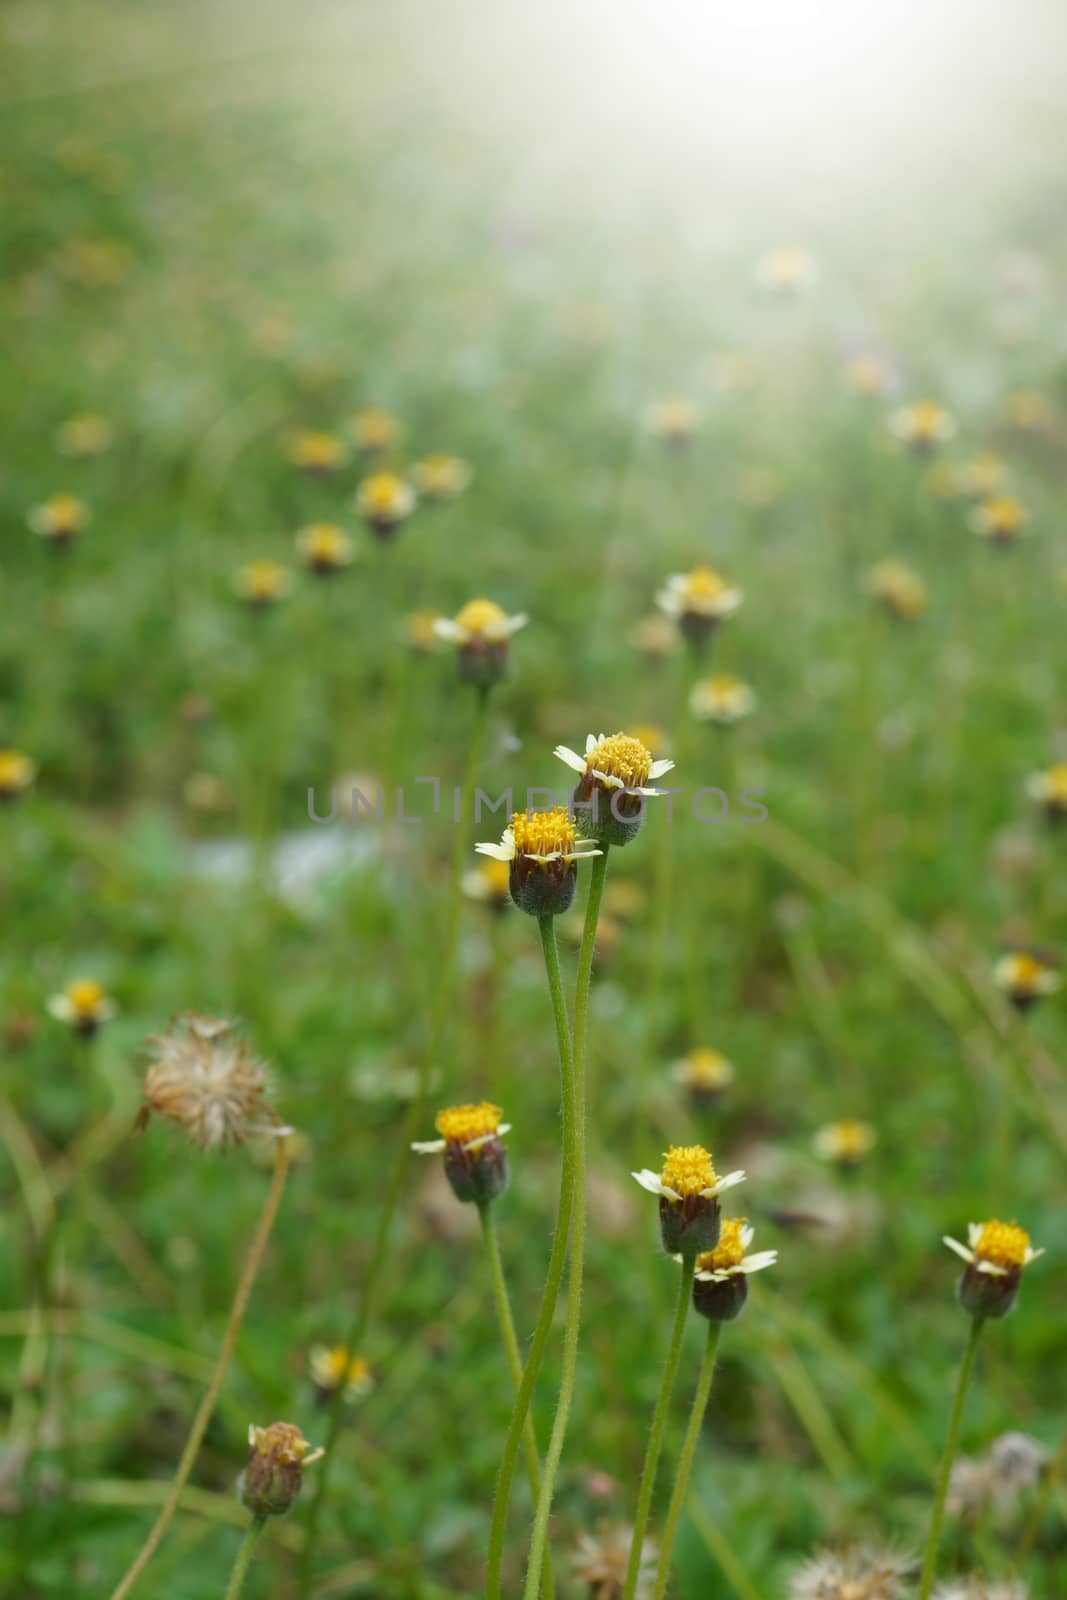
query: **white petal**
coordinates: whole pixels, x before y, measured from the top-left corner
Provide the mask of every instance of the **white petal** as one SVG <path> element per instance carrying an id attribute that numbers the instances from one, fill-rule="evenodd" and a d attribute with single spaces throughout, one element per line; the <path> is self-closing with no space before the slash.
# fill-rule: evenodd
<path id="1" fill-rule="evenodd" d="M 527 624 L 529 619 L 527 614 L 523 613 L 511 615 L 507 620 L 506 629 L 506 636 L 509 637 L 518 631 Z"/>
<path id="2" fill-rule="evenodd" d="M 674 761 L 667 759 L 655 760 L 650 768 L 649 777 L 654 780 L 663 776 L 675 767 Z"/>
<path id="3" fill-rule="evenodd" d="M 1028 1265 L 1034 1260 L 1046 1253 L 1045 1247 L 1041 1247 L 1035 1250 L 1028 1247 L 1024 1261 L 1024 1265 Z"/>
<path id="4" fill-rule="evenodd" d="M 553 754 L 574 770 L 584 775 L 586 768 L 586 763 L 585 759 L 569 748 L 561 745 L 555 748 Z"/>
<path id="5" fill-rule="evenodd" d="M 604 735 L 587 734 L 585 750 L 587 756 L 591 753 L 598 743 L 602 742 Z"/>
<path id="6" fill-rule="evenodd" d="M 623 781 L 615 776 L 604 773 L 594 768 L 592 771 L 593 776 L 607 787 L 621 790 L 625 790 L 625 785 Z"/>
<path id="7" fill-rule="evenodd" d="M 969 1263 L 973 1263 L 974 1259 L 973 1251 L 959 1242 L 949 1236 L 943 1236 L 943 1243 L 955 1253 Z"/>
<path id="8" fill-rule="evenodd" d="M 434 1154 L 442 1152 L 446 1146 L 446 1142 L 442 1139 L 434 1141 L 418 1142 L 412 1142 L 410 1147 L 413 1152 L 424 1155 Z"/>
<path id="9" fill-rule="evenodd" d="M 719 1179 L 715 1186 L 702 1192 L 704 1196 L 708 1197 L 720 1194 L 725 1190 L 738 1184 L 745 1180 L 746 1174 L 744 1170 L 737 1170 Z"/>
<path id="10" fill-rule="evenodd" d="M 50 1014 L 58 1020 L 69 1023 L 75 1019 L 75 1010 L 68 998 L 63 993 L 50 998 L 47 1007 Z"/>
<path id="11" fill-rule="evenodd" d="M 740 1239 L 743 1248 L 746 1252 L 754 1236 L 754 1230 L 752 1225 L 746 1223 L 742 1227 L 740 1234 Z"/>
<path id="12" fill-rule="evenodd" d="M 469 631 L 451 619 L 439 618 L 434 620 L 433 631 L 439 637 L 450 642 L 464 644 L 469 642 L 470 636 Z"/>
<path id="13" fill-rule="evenodd" d="M 475 851 L 503 862 L 509 863 L 515 859 L 516 851 L 513 832 L 509 828 L 504 834 L 499 844 L 488 842 L 480 842 L 475 844 Z"/>
<path id="14" fill-rule="evenodd" d="M 980 1273 L 991 1276 L 1002 1277 L 1008 1276 L 1008 1269 L 1002 1267 L 988 1260 L 982 1259 L 976 1262 L 976 1270 Z"/>
<path id="15" fill-rule="evenodd" d="M 649 1169 L 643 1169 L 639 1172 L 634 1172 L 630 1175 L 648 1192 L 661 1196 L 667 1193 L 658 1175 Z"/>
<path id="16" fill-rule="evenodd" d="M 775 1264 L 778 1258 L 778 1251 L 773 1249 L 768 1251 L 757 1252 L 744 1258 L 740 1264 L 739 1271 L 748 1274 L 760 1271 Z"/>
<path id="17" fill-rule="evenodd" d="M 968 1242 L 972 1250 L 977 1244 L 982 1232 L 982 1224 L 974 1222 L 968 1224 Z"/>

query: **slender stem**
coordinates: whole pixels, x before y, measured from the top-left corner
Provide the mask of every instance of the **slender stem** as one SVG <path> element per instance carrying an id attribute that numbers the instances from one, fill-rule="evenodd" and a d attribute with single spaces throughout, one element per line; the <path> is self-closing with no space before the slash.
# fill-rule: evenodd
<path id="1" fill-rule="evenodd" d="M 662 1541 L 652 1600 L 663 1600 L 669 1581 L 672 1551 L 682 1507 L 686 1497 L 692 1465 L 711 1389 L 722 1325 L 718 1322 L 709 1322 L 707 1343 L 669 1505 Z"/>
<path id="2" fill-rule="evenodd" d="M 522 1361 L 500 1255 L 492 1203 L 482 1203 L 479 1210 L 500 1330 L 516 1395 L 522 1383 Z M 527 1413 L 523 1427 L 523 1445 L 532 1499 L 536 1505 L 540 1491 L 541 1469 L 532 1417 Z M 550 1558 L 546 1553 L 544 1590 L 547 1600 L 553 1600 L 554 1590 Z"/>
<path id="3" fill-rule="evenodd" d="M 111 1600 L 123 1600 L 129 1595 L 160 1544 L 177 1508 L 183 1489 L 192 1469 L 226 1374 L 255 1280 L 281 1200 L 288 1168 L 288 1139 L 283 1135 L 276 1138 L 271 1186 L 240 1277 L 212 1375 L 191 1427 L 176 1473 L 153 1526 L 136 1558 L 113 1592 Z"/>
<path id="4" fill-rule="evenodd" d="M 554 1013 L 561 1072 L 562 1148 L 559 1203 L 544 1292 L 503 1450 L 495 1494 L 488 1552 L 486 1590 L 487 1600 L 501 1600 L 501 1575 L 507 1510 L 521 1436 L 552 1325 L 567 1254 L 575 1196 L 576 1095 L 572 1045 L 561 976 L 553 917 L 538 918 L 549 989 Z"/>
<path id="5" fill-rule="evenodd" d="M 689 1252 L 683 1255 L 672 1333 L 659 1394 L 654 1413 L 643 1468 L 625 1583 L 622 1600 L 633 1600 L 637 1587 L 642 1552 L 653 1496 L 659 1459 L 671 1395 L 679 1363 L 686 1320 L 690 1302 L 696 1253 Z"/>
<path id="6" fill-rule="evenodd" d="M 266 1518 L 255 1516 L 249 1524 L 238 1551 L 226 1592 L 225 1600 L 238 1600 L 260 1533 L 265 1525 Z"/>
<path id="7" fill-rule="evenodd" d="M 410 1157 L 410 1144 L 421 1122 L 431 1070 L 436 1064 L 447 1023 L 462 904 L 460 884 L 467 841 L 466 822 L 469 814 L 488 721 L 489 689 L 478 688 L 477 704 L 452 851 L 447 922 L 441 953 L 438 983 L 433 1003 L 427 1047 L 421 1059 L 415 1091 L 405 1113 L 376 1228 L 372 1249 L 360 1296 L 348 1327 L 344 1348 L 351 1354 L 359 1352 L 364 1342 L 380 1278 L 388 1253 L 391 1227 L 404 1186 Z M 333 1457 L 339 1440 L 343 1418 L 344 1385 L 338 1385 L 330 1397 L 326 1436 L 308 1517 L 307 1536 L 302 1555 L 297 1594 L 303 1600 L 310 1594 L 322 1512 L 325 1502 Z"/>
<path id="8" fill-rule="evenodd" d="M 644 995 L 645 1026 L 644 1068 L 647 1081 L 656 1064 L 656 1047 L 659 1030 L 659 1012 L 667 961 L 667 949 L 671 918 L 673 862 L 671 826 L 666 818 L 661 818 L 654 859 L 653 903 L 655 915 L 650 937 Z M 693 666 L 693 648 L 687 645 L 679 663 L 675 702 L 671 726 L 671 754 L 678 757 L 684 734 L 689 687 Z"/>
<path id="9" fill-rule="evenodd" d="M 944 1452 L 939 1470 L 934 1504 L 922 1571 L 918 1600 L 928 1600 L 934 1577 L 939 1542 L 950 1475 L 956 1454 L 965 1399 L 971 1376 L 978 1343 L 985 1320 L 977 1316 L 972 1321 L 958 1377 L 955 1396 L 950 1417 Z"/>
<path id="10" fill-rule="evenodd" d="M 585 1067 L 589 996 L 596 936 L 610 849 L 605 844 L 602 855 L 593 860 L 576 984 L 573 1048 L 574 1147 L 573 1177 L 574 1195 L 563 1362 L 557 1407 L 545 1460 L 541 1490 L 537 1504 L 527 1566 L 524 1600 L 537 1600 L 546 1557 L 549 1515 L 576 1385 L 584 1264 L 586 1209 L 586 1118 Z"/>

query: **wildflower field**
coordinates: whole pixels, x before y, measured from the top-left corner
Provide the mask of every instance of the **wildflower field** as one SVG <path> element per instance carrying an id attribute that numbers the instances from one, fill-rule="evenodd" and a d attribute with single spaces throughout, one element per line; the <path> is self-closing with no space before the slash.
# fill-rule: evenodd
<path id="1" fill-rule="evenodd" d="M 1067 787 L 1067 20 L 1056 7 L 782 5 L 473 5 L 12 0 L 0 13 L 0 220 L 6 361 L 0 387 L 0 1413 L 0 1594 L 16 1600 L 357 1600 L 1061 1600 L 1067 1592 L 1067 1322 L 1063 1289 Z"/>

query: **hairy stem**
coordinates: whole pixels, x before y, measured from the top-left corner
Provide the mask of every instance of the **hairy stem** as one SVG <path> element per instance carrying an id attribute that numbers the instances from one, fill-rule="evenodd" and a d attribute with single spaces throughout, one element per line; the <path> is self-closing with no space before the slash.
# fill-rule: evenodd
<path id="1" fill-rule="evenodd" d="M 252 1519 L 245 1533 L 236 1558 L 226 1592 L 225 1600 L 236 1600 L 241 1592 L 259 1536 L 265 1524 L 266 1519 L 258 1516 Z"/>
<path id="2" fill-rule="evenodd" d="M 672 1552 L 682 1507 L 686 1497 L 692 1465 L 711 1389 L 722 1323 L 709 1322 L 707 1343 L 669 1505 L 662 1540 L 652 1600 L 663 1600 L 669 1581 Z"/>
<path id="3" fill-rule="evenodd" d="M 572 1044 L 562 983 L 553 917 L 547 916 L 538 919 L 547 977 L 554 1015 L 561 1072 L 562 1148 L 559 1202 L 555 1229 L 541 1304 L 503 1450 L 495 1494 L 488 1552 L 486 1591 L 487 1600 L 500 1600 L 503 1552 L 508 1504 L 521 1437 L 552 1325 L 568 1249 L 575 1194 L 576 1097 Z"/>
<path id="4" fill-rule="evenodd" d="M 978 1343 L 985 1320 L 976 1316 L 972 1321 L 957 1381 L 944 1452 L 939 1471 L 930 1527 L 924 1559 L 918 1600 L 928 1600 L 933 1581 L 950 1475 L 957 1450 L 964 1404 L 973 1368 Z"/>
<path id="5" fill-rule="evenodd" d="M 653 1418 L 643 1467 L 623 1596 L 623 1600 L 632 1600 L 636 1592 L 642 1552 L 654 1491 L 659 1460 L 671 1396 L 679 1363 L 687 1314 L 691 1298 L 695 1253 L 689 1252 L 683 1255 L 670 1344 Z"/>

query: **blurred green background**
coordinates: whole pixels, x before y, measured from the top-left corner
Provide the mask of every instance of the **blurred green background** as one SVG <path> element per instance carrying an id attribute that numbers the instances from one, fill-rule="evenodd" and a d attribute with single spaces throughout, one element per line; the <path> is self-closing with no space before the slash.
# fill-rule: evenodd
<path id="1" fill-rule="evenodd" d="M 677 1551 L 678 1600 L 785 1594 L 788 1574 L 819 1543 L 921 1543 L 964 1325 L 942 1236 L 988 1214 L 1017 1218 L 1048 1251 L 983 1349 L 962 1443 L 975 1456 L 1010 1429 L 1055 1447 L 1064 1419 L 1061 1217 L 1067 1124 L 1062 1000 L 1017 1021 L 989 977 L 1003 946 L 1063 944 L 1066 840 L 1026 800 L 1026 777 L 1066 753 L 1064 14 L 1058 5 L 866 8 L 642 6 L 16 4 L 1 12 L 0 197 L 7 358 L 0 386 L 0 740 L 37 763 L 35 788 L 0 814 L 2 1102 L 0 1569 L 13 1596 L 106 1594 L 133 1555 L 183 1440 L 267 1181 L 260 1151 L 204 1157 L 163 1124 L 132 1136 L 145 1039 L 185 1008 L 237 1018 L 272 1068 L 279 1110 L 306 1138 L 195 1482 L 216 1497 L 180 1519 L 140 1592 L 196 1600 L 221 1593 L 238 1536 L 232 1491 L 250 1423 L 283 1417 L 320 1436 L 307 1352 L 340 1337 L 354 1303 L 428 1018 L 446 914 L 452 829 L 413 778 L 461 779 L 474 708 L 449 651 L 413 648 L 406 617 L 484 594 L 530 617 L 493 705 L 482 787 L 567 783 L 551 749 L 603 730 L 652 728 L 681 785 L 765 790 L 766 825 L 654 817 L 612 869 L 639 890 L 601 939 L 592 1024 L 592 1233 L 579 1394 L 553 1524 L 559 1571 L 581 1533 L 630 1517 L 675 1282 L 630 1169 L 696 1139 L 750 1174 L 743 1205 L 780 1266 L 754 1282 L 747 1316 L 728 1332 L 693 1486 L 743 1576 L 687 1521 Z M 476 1229 L 427 1164 L 413 1164 L 367 1349 L 376 1387 L 351 1410 L 327 1515 L 316 1595 L 431 1599 L 477 1593 L 509 1394 Z M 520 1332 L 533 1325 L 554 1214 L 559 1150 L 556 1051 L 533 923 L 465 901 L 451 1027 L 436 1065 L 432 1104 L 490 1096 L 506 1108 L 514 1177 L 497 1219 Z M 399 419 L 387 467 L 448 450 L 472 465 L 471 487 L 449 504 L 423 504 L 387 546 L 360 525 L 353 496 L 367 470 L 350 419 L 372 406 Z M 635 637 L 667 575 L 710 564 L 746 593 L 704 666 Z M 313 828 L 306 804 L 344 773 L 405 788 L 422 824 Z M 947 1529 L 944 1568 L 1006 1577 L 1033 1494 Z M 999 549 L 971 531 L 966 465 L 988 454 L 1031 517 L 1025 540 Z M 957 418 L 947 475 L 899 447 L 886 418 L 926 395 Z M 697 670 L 738 674 L 759 697 L 754 715 L 730 730 L 694 720 L 685 699 Z M 79 975 L 102 981 L 119 1010 L 89 1045 L 47 1015 L 47 999 Z M 870 566 L 904 560 L 928 585 L 929 606 L 909 623 L 886 615 L 865 591 Z M 1067 1582 L 1062 1490 L 1055 1490 L 1027 1576 L 1036 1600 L 1055 1600 Z M 302 570 L 293 535 L 321 519 L 349 530 L 356 560 L 329 583 Z M 247 1593 L 292 1595 L 301 1509 L 265 1538 Z M 812 1152 L 816 1129 L 844 1116 L 871 1121 L 878 1145 L 857 1170 L 835 1171 Z M 671 1065 L 697 1046 L 727 1055 L 736 1078 L 712 1106 L 685 1096 Z M 61 491 L 83 499 L 92 521 L 65 553 L 30 532 L 31 509 Z M 291 568 L 292 593 L 258 613 L 233 593 L 237 569 L 262 557 Z M 347 442 L 340 471 L 313 479 L 287 459 L 292 428 L 324 429 Z M 768 292 L 756 264 L 780 245 L 809 251 L 819 280 L 796 295 Z M 655 433 L 655 405 L 675 396 L 694 408 L 692 440 L 674 449 Z M 72 455 L 63 424 L 90 413 L 110 425 L 106 450 Z M 87 1129 L 103 1133 L 76 1191 L 50 1183 Z M 676 1456 L 700 1340 L 691 1328 L 665 1459 Z M 521 1577 L 528 1501 L 517 1485 L 507 1583 Z M 78 1335 L 41 1339 L 32 1308 L 68 1315 Z M 548 1432 L 559 1341 L 538 1391 L 537 1423 Z M 858 357 L 877 357 L 875 393 L 855 392 Z M 29 1493 L 23 1475 L 28 1437 L 40 1447 Z"/>

